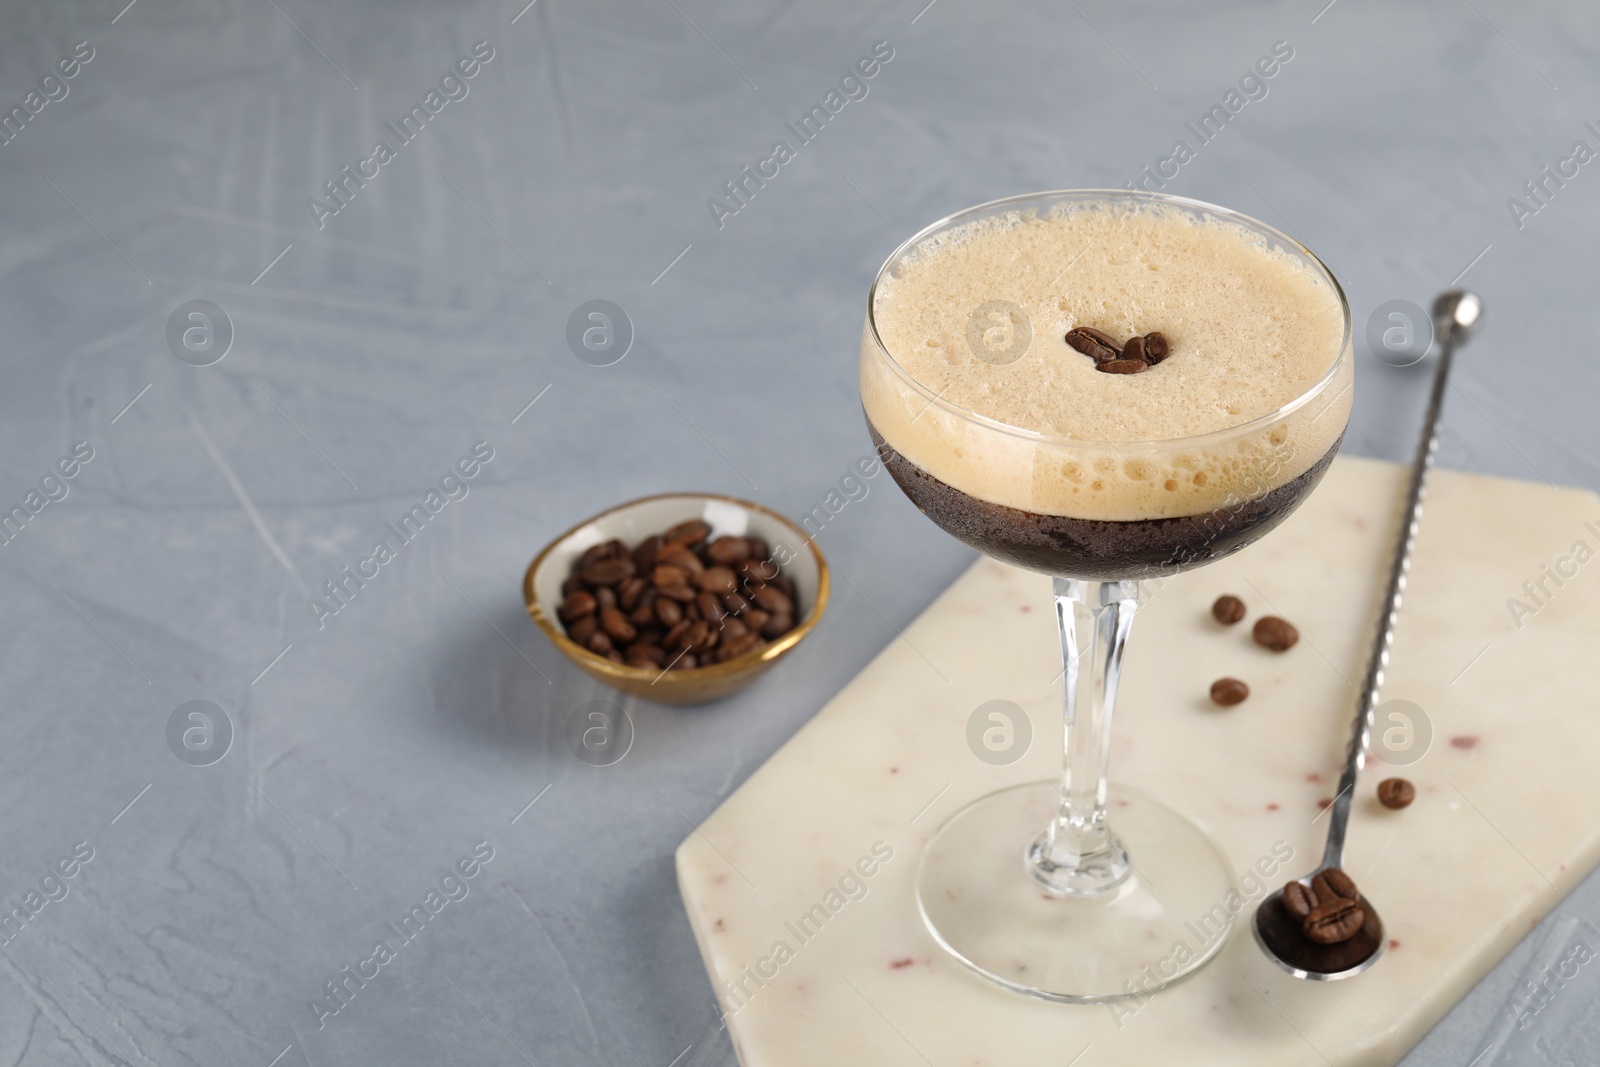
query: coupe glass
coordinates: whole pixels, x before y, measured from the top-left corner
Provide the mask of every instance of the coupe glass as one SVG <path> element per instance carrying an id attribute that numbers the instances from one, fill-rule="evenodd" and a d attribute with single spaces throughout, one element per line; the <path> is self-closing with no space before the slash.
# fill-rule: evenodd
<path id="1" fill-rule="evenodd" d="M 972 801 L 932 833 L 919 862 L 916 891 L 922 916 L 937 942 L 968 967 L 1016 991 L 1059 1001 L 1100 1002 L 1148 994 L 1190 975 L 1211 960 L 1226 942 L 1233 916 L 1223 903 L 1235 886 L 1231 865 L 1217 842 L 1198 823 L 1143 792 L 1107 781 L 1109 741 L 1122 658 L 1133 620 L 1152 582 L 1238 551 L 1279 525 L 1311 491 L 1331 463 L 1349 416 L 1353 375 L 1348 302 L 1334 277 L 1309 249 L 1271 227 L 1232 211 L 1188 199 L 1119 190 L 1077 190 L 1033 194 L 980 205 L 935 223 L 900 246 L 880 270 L 869 297 L 860 368 L 862 399 L 872 437 L 895 480 L 922 511 L 948 532 L 993 558 L 1052 576 L 1064 671 L 1064 769 L 1061 779 L 1009 787 Z M 1343 337 L 1324 374 L 1283 408 L 1225 429 L 1181 439 L 1112 442 L 1053 436 L 1006 424 L 951 403 L 911 375 L 881 341 L 874 313 L 880 286 L 914 250 L 976 220 L 1002 215 L 1019 221 L 1082 208 L 1124 210 L 1142 207 L 1188 214 L 1199 220 L 1229 223 L 1261 246 L 1297 261 L 1330 289 L 1343 315 Z M 1199 512 L 1111 521 L 1025 511 L 952 486 L 1037 486 L 1039 480 L 1138 468 L 1180 472 L 1227 466 L 1212 495 L 1186 493 Z M 925 470 L 896 449 L 912 435 L 939 442 L 937 470 Z M 1080 627 L 1088 629 L 1084 658 L 1078 652 Z"/>

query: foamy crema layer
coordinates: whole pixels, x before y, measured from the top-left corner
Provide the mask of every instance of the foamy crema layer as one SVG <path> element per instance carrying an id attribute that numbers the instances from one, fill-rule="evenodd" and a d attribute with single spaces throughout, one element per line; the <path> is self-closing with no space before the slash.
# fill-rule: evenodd
<path id="1" fill-rule="evenodd" d="M 1304 260 L 1232 222 L 1164 206 L 1101 202 L 1058 205 L 1046 215 L 1012 212 L 976 221 L 934 236 L 913 249 L 879 282 L 872 310 L 877 330 L 894 362 L 878 351 L 869 322 L 862 343 L 861 392 L 868 419 L 896 450 L 939 480 L 983 500 L 1039 513 L 1090 519 L 1130 520 L 1203 514 L 1261 494 L 1304 473 L 1335 444 L 1349 419 L 1352 361 L 1344 360 L 1332 382 L 1294 410 L 1252 431 L 1199 442 L 1194 438 L 1245 425 L 1303 399 L 1339 362 L 1345 329 L 1342 305 L 1332 286 Z M 1157 330 L 1166 335 L 1172 355 L 1140 375 L 1106 374 L 1065 343 L 1065 333 L 1081 324 L 1124 338 Z M 1052 438 L 1044 441 L 976 423 L 929 401 L 929 395 L 997 422 Z"/>

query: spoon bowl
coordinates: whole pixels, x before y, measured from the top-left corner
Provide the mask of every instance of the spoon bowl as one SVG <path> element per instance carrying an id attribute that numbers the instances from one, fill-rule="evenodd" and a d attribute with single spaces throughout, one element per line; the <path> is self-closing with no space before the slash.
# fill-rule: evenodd
<path id="1" fill-rule="evenodd" d="M 1356 976 L 1372 966 L 1383 956 L 1387 946 L 1384 923 L 1371 903 L 1364 895 L 1357 897 L 1365 916 L 1364 926 L 1351 938 L 1335 944 L 1319 944 L 1305 937 L 1300 922 L 1289 913 L 1282 900 L 1283 892 L 1281 888 L 1262 901 L 1255 914 L 1252 929 L 1257 944 L 1278 967 L 1298 978 L 1315 981 L 1331 981 Z M 1322 867 L 1297 881 L 1308 887 L 1314 877 L 1327 867 Z"/>

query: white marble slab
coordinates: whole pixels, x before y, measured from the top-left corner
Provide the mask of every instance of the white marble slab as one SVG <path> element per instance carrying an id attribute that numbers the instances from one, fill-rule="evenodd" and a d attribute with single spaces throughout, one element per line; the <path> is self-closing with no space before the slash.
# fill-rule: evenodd
<path id="1" fill-rule="evenodd" d="M 1434 474 L 1386 696 L 1416 702 L 1435 732 L 1427 755 L 1402 771 L 1420 790 L 1412 808 L 1389 813 L 1371 798 L 1382 764 L 1368 766 L 1353 814 L 1346 866 L 1383 910 L 1393 949 L 1372 972 L 1349 982 L 1310 985 L 1282 975 L 1266 962 L 1241 924 L 1218 960 L 1189 983 L 1121 1008 L 1051 1005 L 996 989 L 942 956 L 918 921 L 910 887 L 920 844 L 945 817 L 983 791 L 1053 774 L 1059 747 L 1057 657 L 1046 579 L 981 559 L 679 847 L 680 889 L 719 998 L 744 1067 L 859 1064 L 952 1067 L 1145 1064 L 1391 1065 L 1600 859 L 1600 739 L 1595 706 L 1600 684 L 1600 562 L 1561 564 L 1575 573 L 1517 627 L 1507 601 L 1535 581 L 1580 541 L 1600 550 L 1600 502 L 1593 494 L 1440 470 Z M 1286 841 L 1296 870 L 1313 867 L 1323 839 L 1318 802 L 1332 794 L 1399 506 L 1404 470 L 1386 462 L 1341 458 L 1309 502 L 1278 531 L 1243 554 L 1169 582 L 1141 615 L 1132 638 L 1114 745 L 1113 777 L 1150 790 L 1210 825 L 1242 871 Z M 1005 768 L 974 759 L 964 739 L 968 715 L 989 699 L 1011 699 L 1027 710 L 1036 735 L 1027 756 Z M 1209 620 L 1208 605 L 1222 591 L 1242 596 L 1255 616 L 1275 610 L 1301 627 L 1302 643 L 1280 656 L 1252 645 L 1246 624 L 1226 631 Z M 1229 711 L 1210 706 L 1206 689 L 1217 676 L 1236 675 L 1253 686 L 1249 701 Z M 844 884 L 858 899 L 828 894 L 864 856 L 872 876 Z M 793 924 L 817 904 L 838 906 L 816 932 Z M 757 985 L 744 968 L 774 975 Z"/>

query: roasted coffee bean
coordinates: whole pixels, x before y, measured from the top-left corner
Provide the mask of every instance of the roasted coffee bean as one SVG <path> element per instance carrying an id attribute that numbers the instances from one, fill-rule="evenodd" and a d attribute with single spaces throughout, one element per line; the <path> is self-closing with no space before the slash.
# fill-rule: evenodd
<path id="1" fill-rule="evenodd" d="M 575 642 L 582 645 L 599 629 L 599 621 L 597 617 L 591 614 L 580 619 L 568 627 L 568 636 Z"/>
<path id="2" fill-rule="evenodd" d="M 698 545 L 708 537 L 711 531 L 709 526 L 705 522 L 698 520 L 690 520 L 671 527 L 663 536 L 665 541 L 669 544 L 682 544 L 692 547 Z"/>
<path id="3" fill-rule="evenodd" d="M 718 565 L 706 569 L 696 576 L 696 582 L 700 589 L 710 593 L 722 595 L 735 593 L 737 589 L 737 579 L 733 571 L 727 567 Z"/>
<path id="4" fill-rule="evenodd" d="M 1256 643 L 1275 652 L 1283 652 L 1294 646 L 1299 638 L 1298 630 L 1286 620 L 1276 616 L 1263 616 L 1253 627 L 1253 637 Z"/>
<path id="5" fill-rule="evenodd" d="M 1225 677 L 1214 682 L 1210 688 L 1210 697 L 1213 702 L 1222 706 L 1234 706 L 1245 700 L 1249 694 L 1249 688 L 1247 684 L 1237 678 Z"/>
<path id="6" fill-rule="evenodd" d="M 1136 335 L 1128 340 L 1124 345 L 1121 352 L 1122 360 L 1134 360 L 1144 363 L 1148 363 L 1145 357 L 1145 339 L 1141 336 Z"/>
<path id="7" fill-rule="evenodd" d="M 714 593 L 702 592 L 697 596 L 695 603 L 701 619 L 714 623 L 719 623 L 728 612 Z"/>
<path id="8" fill-rule="evenodd" d="M 793 615 L 774 613 L 761 628 L 760 632 L 763 637 L 770 639 L 775 639 L 793 628 Z"/>
<path id="9" fill-rule="evenodd" d="M 1357 900 L 1360 892 L 1351 878 L 1339 868 L 1331 867 L 1314 876 L 1312 883 L 1319 904 L 1326 904 L 1335 899 Z"/>
<path id="10" fill-rule="evenodd" d="M 625 611 L 631 611 L 637 607 L 644 594 L 649 587 L 649 583 L 644 577 L 636 576 L 625 581 L 618 587 L 618 604 Z"/>
<path id="11" fill-rule="evenodd" d="M 1415 798 L 1415 787 L 1407 779 L 1395 777 L 1383 780 L 1377 785 L 1377 798 L 1384 807 L 1395 810 L 1407 807 Z"/>
<path id="12" fill-rule="evenodd" d="M 738 563 L 750 555 L 749 541 L 743 537 L 721 536 L 710 542 L 704 550 L 705 554 L 714 564 L 725 565 Z"/>
<path id="13" fill-rule="evenodd" d="M 614 546 L 617 542 L 606 541 L 587 548 L 579 557 L 575 567 L 580 571 L 600 561 L 611 558 L 616 554 Z"/>
<path id="14" fill-rule="evenodd" d="M 746 624 L 736 617 L 728 616 L 721 619 L 720 624 L 722 635 L 722 642 L 725 646 L 730 639 L 742 636 L 750 631 Z"/>
<path id="15" fill-rule="evenodd" d="M 689 604 L 693 602 L 698 594 L 696 590 L 688 584 L 672 585 L 659 587 L 657 591 L 659 596 L 673 599 L 685 604 Z"/>
<path id="16" fill-rule="evenodd" d="M 754 589 L 751 597 L 760 607 L 774 614 L 792 615 L 794 611 L 794 606 L 791 598 L 774 586 L 768 585 Z"/>
<path id="17" fill-rule="evenodd" d="M 1303 921 L 1303 930 L 1309 939 L 1319 944 L 1335 944 L 1348 940 L 1360 931 L 1365 923 L 1365 912 L 1355 900 L 1339 898 L 1325 904 L 1318 905 Z"/>
<path id="18" fill-rule="evenodd" d="M 663 625 L 669 628 L 674 627 L 683 620 L 683 609 L 676 600 L 668 597 L 661 597 L 655 602 L 654 611 L 655 617 Z"/>
<path id="19" fill-rule="evenodd" d="M 664 646 L 669 649 L 680 650 L 686 646 L 685 637 L 694 623 L 689 620 L 685 619 L 669 628 L 663 639 Z"/>
<path id="20" fill-rule="evenodd" d="M 636 642 L 625 648 L 625 655 L 630 661 L 640 657 L 656 667 L 664 666 L 666 659 L 665 650 L 655 644 L 644 642 Z"/>
<path id="21" fill-rule="evenodd" d="M 711 650 L 716 644 L 718 639 L 718 632 L 711 622 L 703 620 L 692 623 L 689 629 L 680 640 L 692 650 L 696 652 L 703 652 Z"/>
<path id="22" fill-rule="evenodd" d="M 646 595 L 649 599 L 642 599 L 629 615 L 629 620 L 637 627 L 642 627 L 656 621 L 655 606 L 659 601 L 655 596 L 654 591 L 650 589 Z"/>
<path id="23" fill-rule="evenodd" d="M 636 644 L 662 646 L 666 630 L 658 625 L 639 626 Z"/>
<path id="24" fill-rule="evenodd" d="M 1246 615 L 1247 611 L 1246 606 L 1240 598 L 1230 594 L 1226 594 L 1217 598 L 1211 609 L 1212 616 L 1219 622 L 1225 625 L 1232 625 L 1242 620 Z"/>
<path id="25" fill-rule="evenodd" d="M 1114 338 L 1104 332 L 1091 327 L 1080 326 L 1068 332 L 1065 336 L 1066 343 L 1077 351 L 1094 359 L 1098 364 L 1116 359 L 1121 346 Z"/>
<path id="26" fill-rule="evenodd" d="M 600 611 L 617 607 L 618 601 L 615 589 L 609 586 L 599 586 L 593 591 Z"/>
<path id="27" fill-rule="evenodd" d="M 747 582 L 760 583 L 769 582 L 778 576 L 778 567 L 771 561 L 764 558 L 748 558 L 738 564 L 736 571 L 740 578 Z"/>
<path id="28" fill-rule="evenodd" d="M 634 551 L 633 558 L 636 566 L 641 573 L 646 573 L 653 567 L 656 561 L 656 557 L 665 541 L 658 535 L 652 535 L 644 540 Z"/>
<path id="29" fill-rule="evenodd" d="M 580 571 L 584 580 L 592 585 L 613 585 L 633 576 L 636 570 L 635 565 L 630 557 L 604 559 L 591 564 Z"/>
<path id="30" fill-rule="evenodd" d="M 579 574 L 572 574 L 565 579 L 561 587 L 561 592 L 563 597 L 568 596 L 575 592 L 587 590 L 587 585 Z"/>
<path id="31" fill-rule="evenodd" d="M 584 643 L 585 647 L 591 651 L 602 655 L 613 650 L 613 645 L 609 636 L 603 632 L 598 630 L 589 636 Z"/>
<path id="32" fill-rule="evenodd" d="M 664 564 L 680 568 L 694 575 L 705 570 L 705 565 L 694 552 L 683 545 L 678 543 L 669 543 L 659 554 L 657 558 L 658 566 Z"/>
<path id="33" fill-rule="evenodd" d="M 667 670 L 686 670 L 693 669 L 698 666 L 698 659 L 692 654 L 685 653 L 669 662 Z"/>
<path id="34" fill-rule="evenodd" d="M 1096 369 L 1105 373 L 1120 374 L 1133 374 L 1140 373 L 1148 369 L 1148 365 L 1143 361 L 1118 358 L 1107 362 L 1097 364 Z"/>
<path id="35" fill-rule="evenodd" d="M 772 614 L 757 607 L 751 606 L 740 614 L 741 621 L 751 630 L 757 632 L 763 631 Z"/>
<path id="36" fill-rule="evenodd" d="M 779 573 L 767 583 L 776 587 L 793 600 L 795 595 L 792 581 L 787 577 Z"/>
<path id="37" fill-rule="evenodd" d="M 771 558 L 771 552 L 767 543 L 764 539 L 750 535 L 744 539 L 748 548 L 747 558 L 754 558 L 760 560 L 767 560 Z"/>
<path id="38" fill-rule="evenodd" d="M 750 606 L 749 601 L 735 591 L 721 596 L 721 601 L 730 612 L 737 614 L 747 611 Z"/>
<path id="39" fill-rule="evenodd" d="M 651 571 L 651 583 L 658 588 L 670 586 L 683 586 L 688 584 L 690 580 L 690 572 L 680 567 L 658 563 Z"/>
<path id="40" fill-rule="evenodd" d="M 1285 908 L 1291 916 L 1302 922 L 1309 916 L 1316 906 L 1317 900 L 1315 892 L 1298 881 L 1291 881 L 1283 888 L 1282 899 Z"/>
<path id="41" fill-rule="evenodd" d="M 637 630 L 620 610 L 613 608 L 602 609 L 599 617 L 601 627 L 604 631 L 613 641 L 626 642 L 634 640 L 637 635 Z"/>
<path id="42" fill-rule="evenodd" d="M 751 633 L 745 633 L 735 637 L 730 637 L 725 634 L 717 651 L 716 658 L 718 662 L 725 662 L 751 651 L 763 643 L 758 635 Z"/>
<path id="43" fill-rule="evenodd" d="M 1170 351 L 1168 342 L 1164 335 L 1157 330 L 1144 335 L 1144 358 L 1152 367 L 1167 358 Z"/>
<path id="44" fill-rule="evenodd" d="M 596 597 L 587 591 L 576 591 L 567 596 L 560 606 L 558 613 L 562 620 L 571 623 L 582 617 L 594 614 L 598 609 L 598 602 Z"/>

